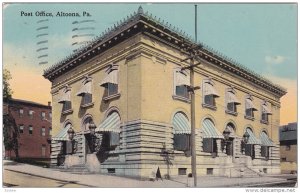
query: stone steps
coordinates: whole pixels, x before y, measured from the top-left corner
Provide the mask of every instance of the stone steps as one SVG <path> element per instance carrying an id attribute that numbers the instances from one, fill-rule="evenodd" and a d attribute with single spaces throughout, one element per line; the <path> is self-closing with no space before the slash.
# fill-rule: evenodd
<path id="1" fill-rule="evenodd" d="M 86 165 L 74 165 L 68 168 L 58 168 L 60 167 L 53 168 L 53 169 L 58 171 L 70 173 L 75 174 L 80 174 L 82 175 L 87 174 L 91 174 L 94 172 L 90 172 L 85 166 Z"/>

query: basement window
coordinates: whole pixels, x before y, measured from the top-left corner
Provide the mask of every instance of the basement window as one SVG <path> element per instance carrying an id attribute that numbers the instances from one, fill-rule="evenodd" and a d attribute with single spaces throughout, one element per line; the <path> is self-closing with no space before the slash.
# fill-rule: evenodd
<path id="1" fill-rule="evenodd" d="M 108 168 L 107 170 L 109 174 L 114 174 L 115 172 L 115 168 Z"/>
<path id="2" fill-rule="evenodd" d="M 213 175 L 213 168 L 207 168 L 207 175 Z"/>
<path id="3" fill-rule="evenodd" d="M 178 168 L 178 175 L 186 175 L 187 173 L 187 168 Z"/>

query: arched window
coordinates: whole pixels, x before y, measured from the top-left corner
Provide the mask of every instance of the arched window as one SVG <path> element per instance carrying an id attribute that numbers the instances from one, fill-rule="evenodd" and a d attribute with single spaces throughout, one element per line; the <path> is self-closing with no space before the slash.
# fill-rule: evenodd
<path id="1" fill-rule="evenodd" d="M 269 159 L 270 149 L 271 146 L 274 146 L 274 144 L 270 138 L 269 138 L 267 133 L 264 131 L 262 131 L 260 135 L 261 145 L 261 156 L 267 159 Z"/>
<path id="2" fill-rule="evenodd" d="M 81 129 L 83 130 L 81 131 L 89 131 L 90 129 L 89 128 L 90 124 L 94 124 L 93 120 L 91 116 L 87 116 L 89 117 L 86 117 L 82 123 Z"/>
<path id="3" fill-rule="evenodd" d="M 187 117 L 184 113 L 180 112 L 178 112 L 174 115 L 172 123 L 173 125 L 173 134 L 174 146 L 174 150 L 183 151 L 185 151 L 189 150 L 189 146 L 190 146 L 189 142 L 190 140 L 191 128 L 190 123 Z"/>
<path id="4" fill-rule="evenodd" d="M 121 120 L 119 113 L 117 111 L 113 111 L 108 114 L 108 115 L 102 122 L 96 130 L 96 132 L 99 132 L 103 134 L 103 139 L 102 146 L 106 148 L 107 149 L 112 149 L 116 148 L 119 144 L 121 128 L 120 130 Z"/>
<path id="5" fill-rule="evenodd" d="M 216 157 L 217 155 L 217 139 L 224 138 L 222 134 L 219 132 L 215 126 L 215 125 L 211 119 L 207 118 L 205 119 L 204 119 L 202 123 L 203 137 L 203 151 L 206 152 L 211 153 L 213 157 Z"/>

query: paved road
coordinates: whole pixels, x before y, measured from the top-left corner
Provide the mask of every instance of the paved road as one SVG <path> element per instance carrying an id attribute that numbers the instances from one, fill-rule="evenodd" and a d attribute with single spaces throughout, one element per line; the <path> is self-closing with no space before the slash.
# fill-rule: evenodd
<path id="1" fill-rule="evenodd" d="M 65 181 L 56 180 L 35 176 L 21 173 L 13 171 L 9 171 L 5 170 L 5 175 L 3 175 L 3 186 L 6 187 L 33 187 L 37 188 L 46 187 L 56 187 L 73 188 L 77 188 L 81 187 L 82 188 L 87 188 L 91 186 L 89 186 L 83 185 Z"/>
<path id="2" fill-rule="evenodd" d="M 29 187 L 102 187 L 100 188 L 108 187 L 129 188 L 138 187 L 142 188 L 151 187 L 175 188 L 179 187 L 183 188 L 188 187 L 192 187 L 192 178 L 189 179 L 185 176 L 181 176 L 173 177 L 172 180 L 159 180 L 154 182 L 147 180 L 140 180 L 116 176 L 99 174 L 86 174 L 82 175 L 59 171 L 49 168 L 43 168 L 36 166 L 8 161 L 4 161 L 3 170 L 4 185 L 10 186 Z M 240 187 L 259 186 L 263 184 L 278 183 L 284 183 L 288 181 L 281 176 L 275 177 L 268 176 L 257 178 L 232 178 L 208 176 L 198 176 L 198 187 Z"/>

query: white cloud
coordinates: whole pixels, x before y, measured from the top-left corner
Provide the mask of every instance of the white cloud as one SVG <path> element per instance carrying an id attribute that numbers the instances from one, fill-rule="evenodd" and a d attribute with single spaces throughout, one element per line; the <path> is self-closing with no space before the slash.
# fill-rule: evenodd
<path id="1" fill-rule="evenodd" d="M 277 56 L 265 56 L 265 62 L 268 64 L 280 64 L 284 62 L 287 58 L 283 56 L 279 55 L 275 55 Z"/>

